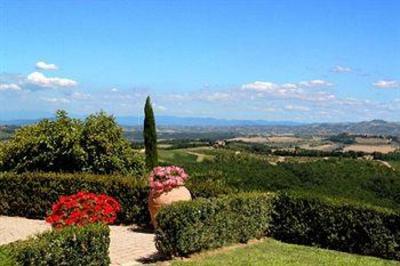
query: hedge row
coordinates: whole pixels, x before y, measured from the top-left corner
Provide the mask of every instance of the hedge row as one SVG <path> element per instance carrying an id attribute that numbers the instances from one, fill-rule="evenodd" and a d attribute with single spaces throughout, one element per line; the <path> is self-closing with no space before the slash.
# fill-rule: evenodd
<path id="1" fill-rule="evenodd" d="M 270 222 L 272 201 L 275 194 L 263 193 L 245 193 L 226 196 L 214 199 L 200 199 L 189 202 L 180 202 L 168 207 L 162 209 L 157 216 L 157 221 L 159 226 L 156 232 L 156 245 L 157 249 L 165 254 L 172 255 L 183 256 L 203 250 L 220 247 L 230 243 L 245 242 L 254 238 L 260 238 L 264 236 Z"/>
<path id="2" fill-rule="evenodd" d="M 82 173 L 76 174 L 34 173 L 24 173 L 20 174 L 8 173 L 1 173 L 0 178 L 0 215 L 21 216 L 29 218 L 44 218 L 50 210 L 53 203 L 57 201 L 60 196 L 73 194 L 79 191 L 88 191 L 96 193 L 104 193 L 117 199 L 122 206 L 122 210 L 118 215 L 117 223 L 122 223 L 129 224 L 133 223 L 140 224 L 148 224 L 150 219 L 147 208 L 147 203 L 148 187 L 144 181 L 137 180 L 133 177 L 105 175 L 94 175 Z"/>
<path id="3" fill-rule="evenodd" d="M 223 246 L 230 243 L 245 242 L 250 239 L 265 236 L 270 236 L 286 242 L 323 247 L 336 250 L 380 257 L 390 259 L 400 259 L 400 214 L 389 210 L 346 203 L 314 198 L 304 195 L 300 196 L 291 194 L 271 194 L 256 193 L 252 194 L 241 194 L 206 200 L 202 199 L 176 204 L 162 209 L 157 217 L 159 227 L 156 233 L 156 245 L 158 250 L 168 255 L 185 256 L 199 251 Z"/>
<path id="4" fill-rule="evenodd" d="M 109 230 L 108 226 L 101 224 L 94 224 L 83 227 L 68 227 L 61 230 L 55 230 L 47 232 L 27 240 L 14 242 L 0 247 L 0 266 L 22 265 L 26 266 L 30 265 L 34 266 L 47 265 L 86 265 L 101 266 L 110 264 L 110 259 L 108 253 L 110 240 L 109 235 Z"/>
<path id="5" fill-rule="evenodd" d="M 281 241 L 306 245 L 310 245 L 347 252 L 399 260 L 400 258 L 400 214 L 391 210 L 364 206 L 353 203 L 336 202 L 331 200 L 323 199 L 325 200 L 303 195 L 291 195 L 285 194 L 279 196 L 274 202 L 274 211 L 271 224 L 271 236 Z"/>

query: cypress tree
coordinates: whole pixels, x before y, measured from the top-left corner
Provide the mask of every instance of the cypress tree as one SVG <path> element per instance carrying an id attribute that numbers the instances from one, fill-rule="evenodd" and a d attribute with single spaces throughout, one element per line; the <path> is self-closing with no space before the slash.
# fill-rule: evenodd
<path id="1" fill-rule="evenodd" d="M 144 111 L 145 115 L 144 122 L 144 129 L 143 133 L 144 137 L 145 155 L 145 159 L 146 167 L 151 170 L 158 165 L 157 142 L 157 138 L 155 120 L 153 111 L 151 103 L 150 96 L 148 96 L 146 100 Z"/>

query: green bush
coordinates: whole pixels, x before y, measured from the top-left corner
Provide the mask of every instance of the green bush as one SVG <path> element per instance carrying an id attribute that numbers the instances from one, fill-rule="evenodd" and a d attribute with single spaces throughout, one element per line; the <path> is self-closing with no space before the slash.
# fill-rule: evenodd
<path id="1" fill-rule="evenodd" d="M 239 190 L 228 186 L 223 182 L 217 181 L 219 180 L 214 181 L 208 180 L 199 180 L 191 178 L 190 177 L 186 184 L 191 193 L 193 198 L 211 198 L 237 193 Z"/>
<path id="2" fill-rule="evenodd" d="M 200 199 L 189 202 L 181 202 L 162 209 L 157 217 L 159 227 L 156 233 L 156 246 L 159 251 L 169 255 L 185 256 L 192 253 L 223 246 L 230 243 L 245 242 L 250 239 L 265 236 L 269 236 L 286 242 L 314 246 L 342 251 L 391 259 L 400 260 L 400 214 L 392 210 L 350 202 L 343 199 L 331 199 L 305 195 L 281 193 L 275 194 L 252 193 L 231 195 L 212 199 Z"/>
<path id="3" fill-rule="evenodd" d="M 250 239 L 263 237 L 267 231 L 271 215 L 271 207 L 274 194 L 262 193 L 246 193 L 233 195 L 212 199 L 202 199 L 186 202 L 180 202 L 162 209 L 157 216 L 157 222 L 159 226 L 156 232 L 156 245 L 157 249 L 165 254 L 183 256 L 203 250 L 220 247 L 231 243 L 246 242 Z"/>
<path id="4" fill-rule="evenodd" d="M 400 150 L 398 149 L 392 152 L 386 153 L 382 153 L 376 152 L 372 155 L 375 157 L 373 158 L 378 160 L 393 161 L 400 161 Z"/>
<path id="5" fill-rule="evenodd" d="M 85 121 L 69 118 L 66 112 L 62 111 L 58 111 L 55 121 L 51 120 L 45 119 L 36 124 L 23 127 L 16 131 L 15 135 L 3 145 L 0 155 L 0 166 L 3 171 L 14 171 L 18 172 L 31 171 L 72 172 L 82 171 L 102 174 L 109 173 L 139 174 L 143 172 L 144 166 L 143 158 L 132 149 L 129 143 L 123 136 L 122 128 L 119 127 L 112 116 L 108 116 L 102 112 L 94 115 L 90 115 Z"/>
<path id="6" fill-rule="evenodd" d="M 400 214 L 391 210 L 358 205 L 318 198 L 302 195 L 297 195 L 281 194 L 274 202 L 274 211 L 272 216 L 271 229 L 271 235 L 276 239 L 291 243 L 317 246 L 325 248 L 348 252 L 375 256 L 390 259 L 400 259 Z"/>
<path id="7" fill-rule="evenodd" d="M 101 224 L 94 224 L 83 227 L 68 227 L 61 230 L 55 230 L 44 233 L 23 241 L 19 241 L 0 247 L 0 265 L 4 266 L 9 265 L 30 265 L 35 266 L 44 265 L 91 265 L 96 266 L 109 265 L 110 263 L 108 252 L 110 242 L 108 226 Z"/>
<path id="8" fill-rule="evenodd" d="M 117 199 L 121 203 L 122 210 L 118 215 L 117 223 L 129 223 L 148 224 L 150 219 L 147 208 L 147 203 L 148 187 L 145 182 L 135 178 L 126 176 L 110 175 L 96 175 L 84 173 L 76 174 L 46 173 L 24 173 L 20 174 L 10 173 L 2 173 L 0 176 L 0 214 L 12 216 L 21 216 L 31 218 L 43 218 L 51 209 L 52 204 L 57 201 L 60 196 L 73 194 L 79 191 L 87 191 L 97 193 L 104 193 Z"/>
<path id="9" fill-rule="evenodd" d="M 5 248 L 0 246 L 0 266 L 15 266 L 15 262 L 14 260 L 8 253 L 5 249 Z"/>

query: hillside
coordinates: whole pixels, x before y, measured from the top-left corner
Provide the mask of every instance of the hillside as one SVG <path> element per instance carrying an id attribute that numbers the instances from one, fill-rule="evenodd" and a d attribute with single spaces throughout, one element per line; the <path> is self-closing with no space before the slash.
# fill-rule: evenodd
<path id="1" fill-rule="evenodd" d="M 158 128 L 163 138 L 172 138 L 176 135 L 180 138 L 207 138 L 210 134 L 222 137 L 250 135 L 255 134 L 277 134 L 314 135 L 334 135 L 342 133 L 347 133 L 359 135 L 369 135 L 400 136 L 400 122 L 390 122 L 382 120 L 377 120 L 357 122 L 329 123 L 311 123 L 307 124 L 288 121 L 245 120 L 235 120 L 208 118 L 191 117 L 157 116 L 157 122 Z M 139 117 L 116 117 L 118 123 L 122 125 L 128 132 L 137 131 L 141 131 L 143 118 Z M 14 125 L 18 126 L 35 123 L 39 120 L 10 120 L 8 121 L 0 121 L 0 125 Z M 136 136 L 131 138 L 136 139 L 141 137 L 141 133 Z"/>

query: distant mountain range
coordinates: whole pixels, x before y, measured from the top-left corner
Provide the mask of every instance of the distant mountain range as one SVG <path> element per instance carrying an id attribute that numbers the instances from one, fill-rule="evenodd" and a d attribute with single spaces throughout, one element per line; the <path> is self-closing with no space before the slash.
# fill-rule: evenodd
<path id="1" fill-rule="evenodd" d="M 211 118 L 193 117 L 161 116 L 156 116 L 157 126 L 170 127 L 201 127 L 205 128 L 209 127 L 215 130 L 220 131 L 228 130 L 234 132 L 242 132 L 260 134 L 258 133 L 279 134 L 321 135 L 326 135 L 337 134 L 345 132 L 354 134 L 387 135 L 400 136 L 400 123 L 396 122 L 389 122 L 382 120 L 377 120 L 358 122 L 328 123 L 302 123 L 290 121 L 245 120 L 235 120 Z M 119 124 L 126 127 L 132 126 L 135 127 L 142 125 L 143 117 L 126 116 L 116 118 Z M 19 120 L 0 121 L 0 125 L 16 125 L 20 126 L 37 122 L 40 119 L 17 119 Z"/>
<path id="2" fill-rule="evenodd" d="M 390 122 L 382 120 L 373 120 L 371 121 L 354 122 L 342 123 L 317 123 L 311 124 L 304 126 L 300 126 L 304 133 L 308 132 L 313 133 L 311 132 L 322 134 L 336 134 L 345 132 L 355 134 L 381 135 L 385 135 L 400 136 L 400 122 Z"/>
<path id="3" fill-rule="evenodd" d="M 266 126 L 279 125 L 292 126 L 304 124 L 304 123 L 295 122 L 291 121 L 278 121 L 256 120 L 241 120 L 221 119 L 205 117 L 189 117 L 167 116 L 156 116 L 157 125 L 164 126 Z M 116 119 L 118 123 L 124 126 L 141 126 L 143 122 L 143 117 L 127 116 L 117 116 Z M 35 123 L 41 119 L 18 119 L 12 120 L 0 121 L 0 125 L 25 125 Z M 81 118 L 83 117 L 75 116 Z"/>
<path id="4" fill-rule="evenodd" d="M 189 117 L 167 116 L 157 116 L 156 119 L 157 125 L 166 126 L 264 126 L 279 125 L 292 126 L 304 124 L 304 123 L 295 122 L 291 121 L 278 121 L 256 120 L 243 120 L 225 119 L 221 119 L 206 117 Z M 143 117 L 117 117 L 117 121 L 122 125 L 131 126 L 142 125 Z"/>
<path id="5" fill-rule="evenodd" d="M 36 123 L 41 120 L 39 119 L 17 119 L 13 120 L 0 120 L 0 125 L 11 125 L 20 126 L 27 125 L 35 123 Z"/>

